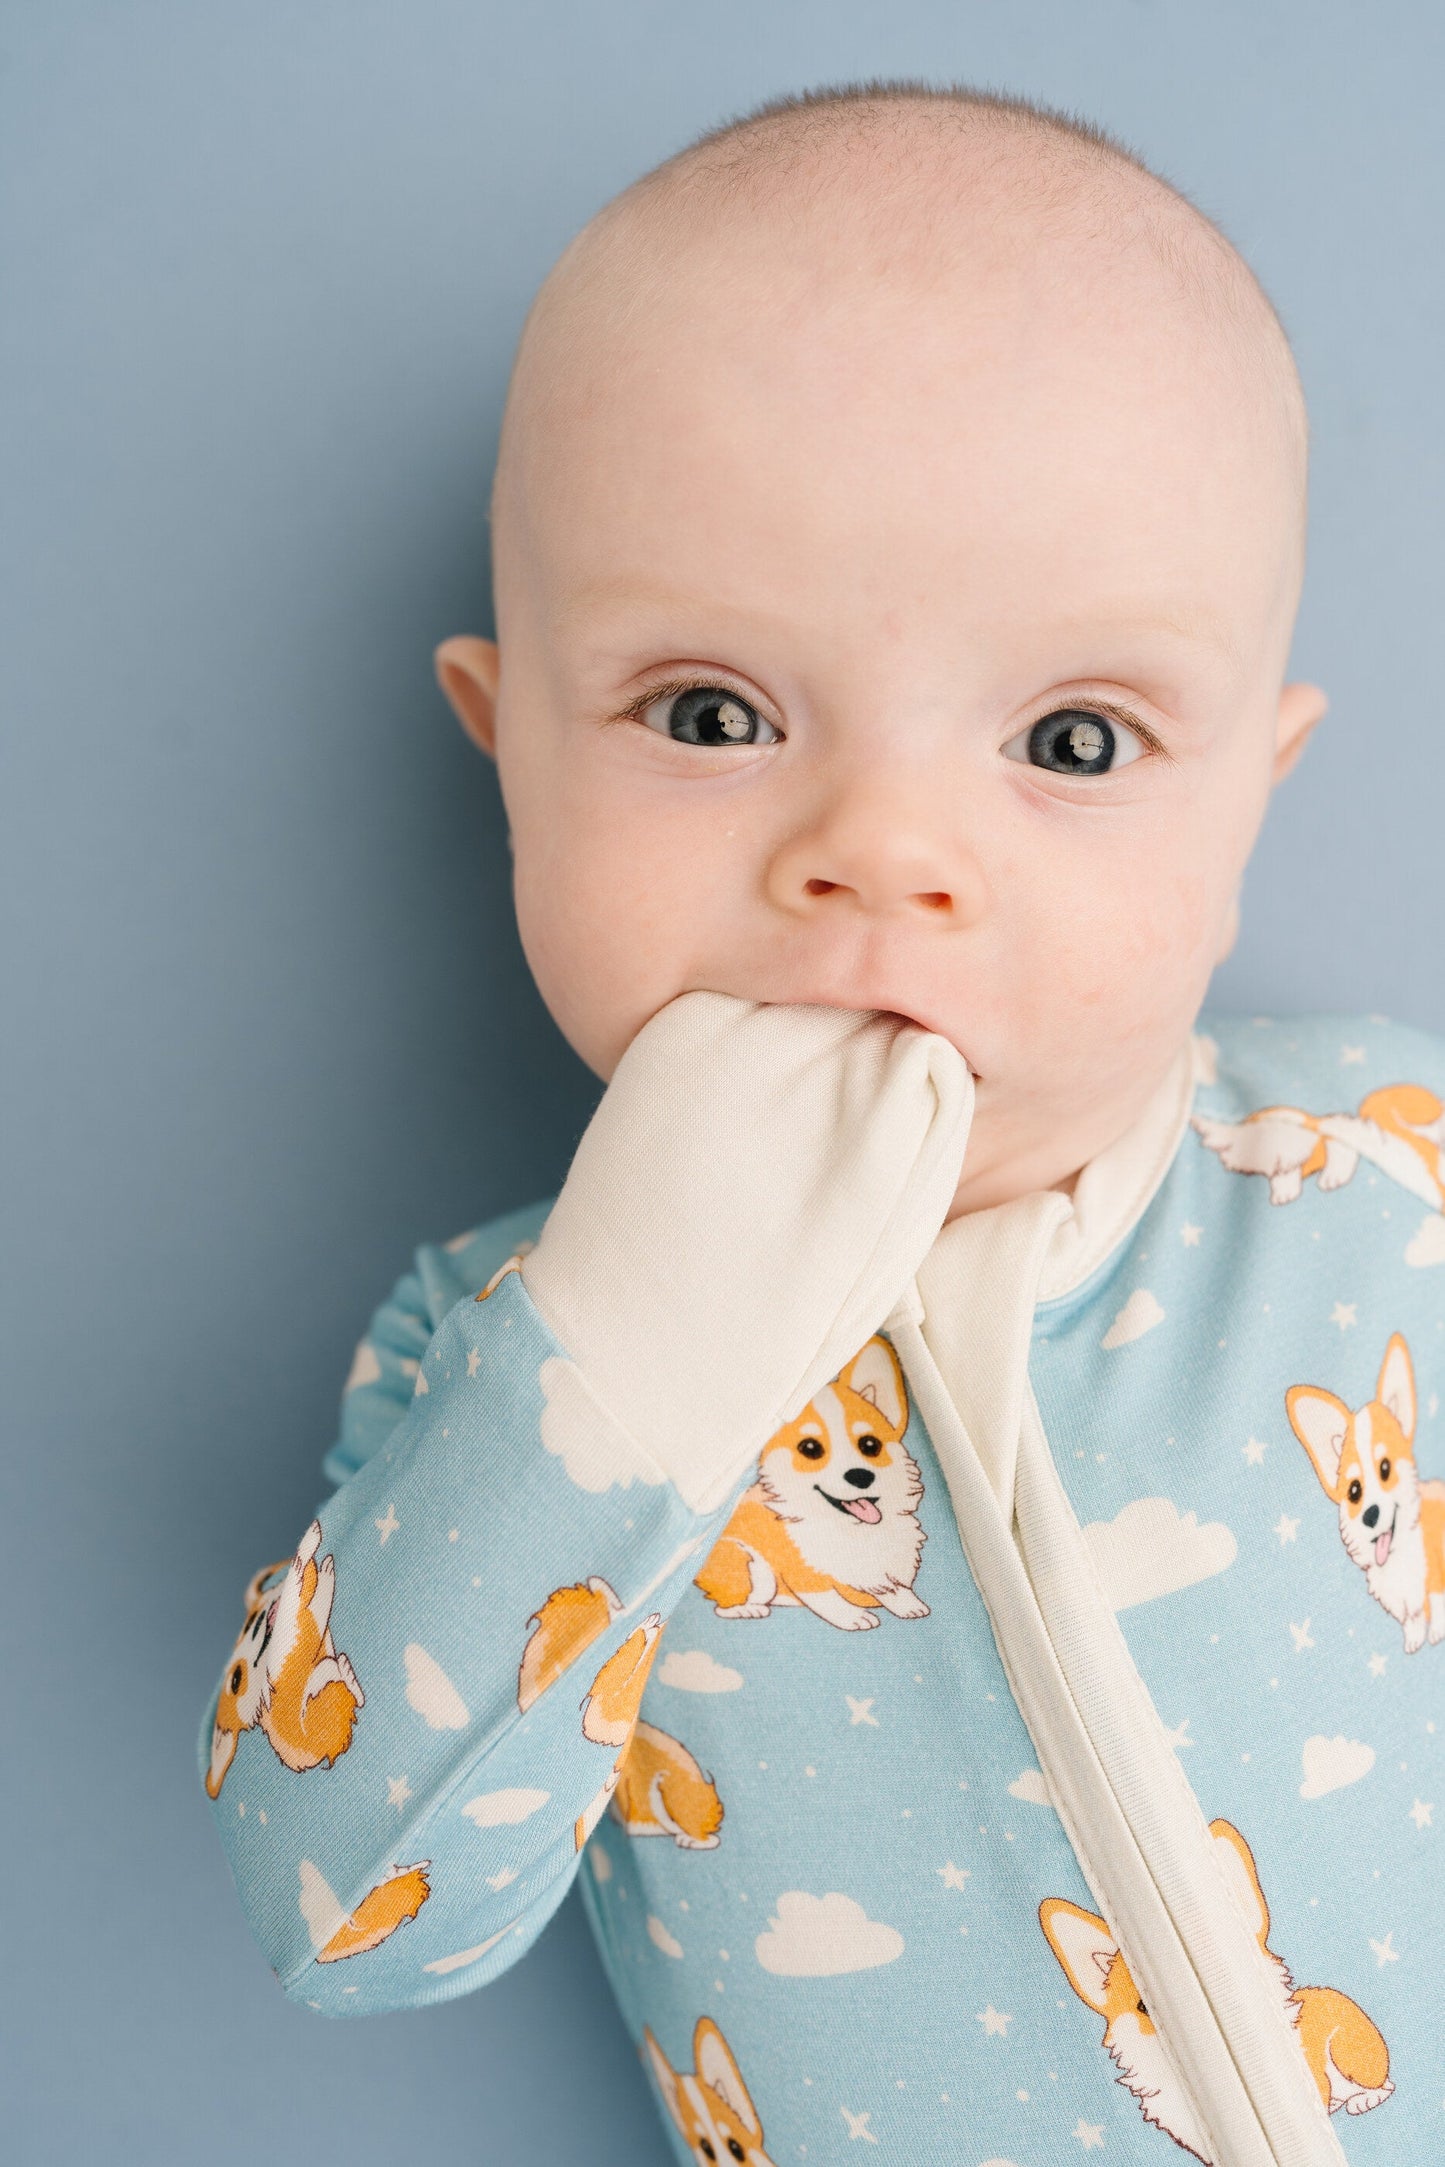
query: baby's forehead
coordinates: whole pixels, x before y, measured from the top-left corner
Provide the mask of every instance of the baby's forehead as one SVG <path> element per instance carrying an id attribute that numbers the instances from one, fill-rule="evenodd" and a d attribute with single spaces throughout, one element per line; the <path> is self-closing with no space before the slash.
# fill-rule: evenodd
<path id="1" fill-rule="evenodd" d="M 994 498 L 1054 497 L 1063 517 L 1072 509 L 1056 453 L 1072 456 L 1079 436 L 1121 443 L 1119 521 L 1152 473 L 1187 501 L 1193 464 L 1236 469 L 1236 488 L 1273 494 L 1303 562 L 1304 426 L 1291 357 L 1270 305 L 1227 240 L 1151 175 L 1012 145 L 844 139 L 780 157 L 653 173 L 604 208 L 554 266 L 527 321 L 508 395 L 493 511 L 498 572 L 506 576 L 504 534 L 538 504 L 565 505 L 567 519 L 598 516 L 578 478 L 627 443 L 674 528 L 687 517 L 656 476 L 666 446 L 716 442 L 736 475 L 735 444 L 752 442 L 781 494 L 791 482 L 824 501 L 838 473 L 890 495 L 892 446 L 910 427 L 966 437 L 972 476 L 995 464 Z"/>

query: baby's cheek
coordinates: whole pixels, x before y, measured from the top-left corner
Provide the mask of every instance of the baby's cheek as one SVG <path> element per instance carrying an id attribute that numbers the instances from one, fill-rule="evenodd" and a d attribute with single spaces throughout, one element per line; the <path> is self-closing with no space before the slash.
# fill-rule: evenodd
<path id="1" fill-rule="evenodd" d="M 1047 980 L 1060 1011 L 1067 1012 L 1084 1027 L 1127 1035 L 1194 1015 L 1210 972 L 1217 945 L 1216 911 L 1206 883 L 1195 875 L 1146 862 L 1110 868 L 1058 916 L 1045 942 L 1053 957 Z"/>

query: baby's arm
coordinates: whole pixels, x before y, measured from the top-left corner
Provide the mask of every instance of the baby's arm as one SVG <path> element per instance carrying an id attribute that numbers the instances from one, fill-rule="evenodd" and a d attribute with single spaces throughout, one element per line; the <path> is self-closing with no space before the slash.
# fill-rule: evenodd
<path id="1" fill-rule="evenodd" d="M 348 1420 L 366 1459 L 321 1508 L 289 1559 L 262 1576 L 202 1731 L 202 1769 L 245 1911 L 288 1996 L 338 2015 L 419 2005 L 480 1986 L 523 1953 L 561 1900 L 626 1749 L 662 1624 L 720 1529 L 767 1435 L 847 1360 L 901 1294 L 941 1224 L 960 1168 L 972 1097 L 964 1064 L 940 1038 L 842 1010 L 783 1010 L 697 993 L 673 1003 L 638 1034 L 604 1095 L 535 1248 L 448 1311 L 432 1335 L 415 1278 L 373 1320 L 378 1372 Z M 414 1359 L 416 1387 L 403 1407 L 397 1381 Z"/>

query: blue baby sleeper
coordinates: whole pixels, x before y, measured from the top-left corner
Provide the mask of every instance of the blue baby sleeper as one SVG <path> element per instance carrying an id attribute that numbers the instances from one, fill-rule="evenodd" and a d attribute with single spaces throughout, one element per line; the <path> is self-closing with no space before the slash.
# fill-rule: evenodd
<path id="1" fill-rule="evenodd" d="M 518 1960 L 577 1877 L 607 1972 L 682 2159 L 781 2166 L 867 2159 L 1038 2167 L 1089 2154 L 1139 2167 L 1191 2156 L 1228 2167 L 1445 2158 L 1445 1383 L 1445 1042 L 1374 1018 L 1209 1019 L 1131 1135 L 1081 1174 L 1072 1201 L 1052 1191 L 951 1222 L 891 1312 L 710 1508 L 698 1510 L 590 1386 L 529 1295 L 522 1270 L 552 1199 L 421 1251 L 359 1346 L 324 1475 L 333 1486 L 290 1557 L 261 1568 L 199 1740 L 200 1770 L 248 1920 L 290 1999 L 333 2016 L 415 2007 L 474 1990 Z"/>

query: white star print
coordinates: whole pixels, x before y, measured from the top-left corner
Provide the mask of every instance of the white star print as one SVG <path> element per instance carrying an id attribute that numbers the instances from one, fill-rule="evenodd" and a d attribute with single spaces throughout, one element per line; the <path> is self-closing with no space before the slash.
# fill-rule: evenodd
<path id="1" fill-rule="evenodd" d="M 1267 1442 L 1251 1437 L 1242 1449 L 1242 1455 L 1250 1466 L 1261 1465 L 1267 1449 Z"/>
<path id="2" fill-rule="evenodd" d="M 1310 1630 L 1311 1620 L 1307 1617 L 1301 1623 L 1289 1622 L 1289 1630 L 1293 1640 L 1295 1652 L 1301 1652 L 1316 1645 Z"/>
<path id="3" fill-rule="evenodd" d="M 971 1870 L 958 1868 L 950 1858 L 943 1868 L 935 1870 L 942 1879 L 946 1888 L 956 1890 L 964 1889 Z"/>
<path id="4" fill-rule="evenodd" d="M 1202 1226 L 1186 1223 L 1180 1228 L 1181 1240 L 1185 1246 L 1194 1247 L 1199 1245 L 1203 1230 Z"/>
<path id="5" fill-rule="evenodd" d="M 1092 2125 L 1085 2122 L 1081 2117 L 1071 2133 L 1085 2151 L 1093 2149 L 1104 2149 L 1104 2134 L 1103 2125 Z"/>
<path id="6" fill-rule="evenodd" d="M 1366 1059 L 1366 1048 L 1362 1045 L 1344 1044 L 1341 1049 L 1340 1058 L 1340 1065 L 1363 1065 Z"/>
<path id="7" fill-rule="evenodd" d="M 379 1531 L 382 1545 L 384 1546 L 390 1534 L 397 1531 L 401 1523 L 395 1517 L 394 1504 L 389 1503 L 385 1518 L 375 1520 L 374 1524 Z"/>
<path id="8" fill-rule="evenodd" d="M 1378 1967 L 1383 1968 L 1387 1963 L 1400 1961 L 1399 1953 L 1393 1949 L 1393 1930 L 1381 1941 L 1371 1938 L 1369 1944 L 1377 1959 Z"/>
<path id="9" fill-rule="evenodd" d="M 1194 1742 L 1188 1735 L 1190 1718 L 1185 1717 L 1178 1726 L 1172 1729 L 1166 1729 L 1164 1734 L 1167 1743 L 1175 1750 L 1185 1747 L 1191 1747 Z"/>
<path id="10" fill-rule="evenodd" d="M 469 1379 L 477 1377 L 481 1364 L 481 1354 L 480 1349 L 474 1346 L 469 1350 L 467 1360 L 467 1374 Z"/>
<path id="11" fill-rule="evenodd" d="M 850 1710 L 850 1725 L 867 1724 L 878 1728 L 877 1718 L 871 1714 L 874 1703 L 872 1698 L 857 1699 L 850 1695 L 844 1695 Z"/>
<path id="12" fill-rule="evenodd" d="M 1012 2020 L 1012 2013 L 1000 2013 L 990 2003 L 983 2012 L 977 2013 L 975 2019 L 983 2025 L 986 2036 L 1006 2037 L 1008 2026 Z"/>
<path id="13" fill-rule="evenodd" d="M 1383 1654 L 1375 1653 L 1368 1658 L 1368 1667 L 1373 1677 L 1378 1678 L 1384 1676 L 1387 1665 L 1387 1658 Z"/>
<path id="14" fill-rule="evenodd" d="M 1280 1518 L 1272 1530 L 1277 1536 L 1282 1547 L 1296 1540 L 1300 1523 L 1299 1518 L 1292 1518 L 1282 1513 Z"/>
<path id="15" fill-rule="evenodd" d="M 876 2145 L 881 2141 L 868 2127 L 871 2117 L 871 2110 L 860 2114 L 854 2114 L 844 2106 L 841 2111 L 848 2126 L 848 2133 L 850 2140 L 859 2139 L 867 2141 Z"/>
<path id="16" fill-rule="evenodd" d="M 1420 1801 L 1417 1797 L 1408 1812 L 1408 1817 L 1412 1819 L 1418 1831 L 1432 1824 L 1433 1804 Z"/>
<path id="17" fill-rule="evenodd" d="M 495 1891 L 500 1891 L 518 1878 L 517 1870 L 509 1868 L 502 1868 L 497 1874 L 487 1877 L 488 1886 Z"/>
<path id="18" fill-rule="evenodd" d="M 1338 1326 L 1342 1331 L 1357 1324 L 1357 1304 L 1337 1300 L 1331 1312 L 1330 1321 Z"/>
<path id="19" fill-rule="evenodd" d="M 395 1779 L 387 1779 L 388 1795 L 388 1803 L 400 1810 L 413 1795 L 411 1788 L 405 1775 Z"/>

